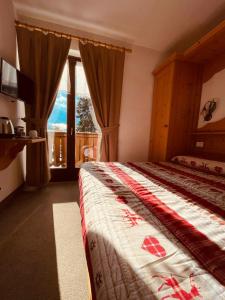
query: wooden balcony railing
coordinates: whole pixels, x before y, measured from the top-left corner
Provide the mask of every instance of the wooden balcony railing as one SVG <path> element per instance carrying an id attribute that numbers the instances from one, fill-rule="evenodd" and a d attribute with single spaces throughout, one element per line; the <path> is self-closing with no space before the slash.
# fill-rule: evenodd
<path id="1" fill-rule="evenodd" d="M 78 168 L 83 162 L 90 161 L 95 161 L 97 158 L 97 146 L 99 135 L 98 133 L 93 133 L 77 132 L 75 135 L 75 164 Z M 66 167 L 67 157 L 67 136 L 66 132 L 53 132 L 49 131 L 48 134 L 49 156 L 49 162 L 51 167 Z"/>

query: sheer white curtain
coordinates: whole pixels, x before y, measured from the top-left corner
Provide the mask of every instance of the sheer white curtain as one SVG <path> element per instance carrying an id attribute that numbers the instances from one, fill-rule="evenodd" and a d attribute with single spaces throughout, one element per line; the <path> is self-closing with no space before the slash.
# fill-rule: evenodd
<path id="1" fill-rule="evenodd" d="M 83 65 L 81 62 L 77 62 L 76 65 L 76 95 L 78 95 L 84 97 L 91 98 L 89 90 L 86 79 L 86 76 L 84 70 Z M 101 137 L 102 135 L 100 127 L 97 121 L 93 106 L 93 104 L 91 104 L 90 109 L 92 120 L 96 129 L 96 133 L 98 134 L 97 149 L 97 154 L 96 161 L 99 161 L 100 159 L 100 155 Z M 87 152 L 86 155 L 92 157 L 94 149 L 87 149 L 86 152 Z M 92 103 L 92 99 L 91 102 Z"/>

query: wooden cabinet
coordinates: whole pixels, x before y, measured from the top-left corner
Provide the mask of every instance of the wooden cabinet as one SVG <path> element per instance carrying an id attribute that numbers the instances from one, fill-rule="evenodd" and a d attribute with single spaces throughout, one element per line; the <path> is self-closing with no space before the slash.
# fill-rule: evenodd
<path id="1" fill-rule="evenodd" d="M 196 117 L 200 101 L 202 81 L 202 68 L 200 64 L 184 61 L 174 56 L 168 60 L 167 63 L 155 70 L 153 74 L 155 78 L 153 94 L 153 102 L 151 122 L 151 129 L 149 155 L 150 161 L 163 161 L 171 159 L 175 155 L 187 153 L 190 146 L 192 129 L 195 127 Z"/>
<path id="2" fill-rule="evenodd" d="M 181 154 L 203 155 L 207 157 L 213 157 L 217 159 L 224 158 L 225 137 L 224 132 L 225 129 L 223 120 L 214 125 L 206 126 L 201 130 L 197 128 L 200 106 L 202 83 L 206 81 L 210 78 L 217 72 L 225 68 L 225 20 L 182 53 L 171 55 L 166 61 L 153 72 L 155 78 L 153 96 L 153 104 L 151 122 L 151 133 L 150 137 L 149 158 L 152 161 L 161 161 L 170 160 L 173 156 Z M 204 148 L 196 148 L 196 141 L 204 141 Z"/>

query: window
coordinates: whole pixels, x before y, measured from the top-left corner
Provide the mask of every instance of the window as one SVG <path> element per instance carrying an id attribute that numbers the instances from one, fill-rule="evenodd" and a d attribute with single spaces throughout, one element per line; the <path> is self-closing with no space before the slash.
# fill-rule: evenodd
<path id="1" fill-rule="evenodd" d="M 73 164 L 73 167 L 79 168 L 82 163 L 88 161 L 96 161 L 98 157 L 98 148 L 100 136 L 100 131 L 96 119 L 84 71 L 83 66 L 79 59 L 74 58 L 70 58 L 66 64 L 63 72 L 54 106 L 48 121 L 48 134 L 49 156 L 49 163 L 51 168 L 65 169 Z M 68 73 L 72 74 L 70 79 Z M 74 113 L 72 118 L 71 116 L 71 112 Z M 68 88 L 70 84 L 74 85 Z"/>

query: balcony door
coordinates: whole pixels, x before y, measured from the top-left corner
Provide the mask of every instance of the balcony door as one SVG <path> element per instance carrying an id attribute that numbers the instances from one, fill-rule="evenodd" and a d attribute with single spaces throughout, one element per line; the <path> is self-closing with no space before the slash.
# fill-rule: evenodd
<path id="1" fill-rule="evenodd" d="M 98 158 L 98 152 L 100 140 L 100 131 L 96 120 L 83 68 L 80 58 L 69 56 L 63 72 L 54 106 L 48 121 L 48 135 L 49 157 L 49 161 L 52 177 L 52 181 L 59 181 L 72 180 L 77 178 L 81 164 L 87 161 L 96 161 Z"/>

